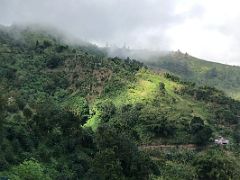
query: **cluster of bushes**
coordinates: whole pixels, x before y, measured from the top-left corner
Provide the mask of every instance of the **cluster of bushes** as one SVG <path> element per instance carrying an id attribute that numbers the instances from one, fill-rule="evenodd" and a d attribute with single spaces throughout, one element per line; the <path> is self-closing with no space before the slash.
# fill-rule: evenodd
<path id="1" fill-rule="evenodd" d="M 184 149 L 180 150 L 178 149 L 174 149 L 166 151 L 157 151 L 153 150 L 149 151 L 151 156 L 155 157 L 157 163 L 160 169 L 160 174 L 157 176 L 153 176 L 152 180 L 153 179 L 166 179 L 183 180 L 190 179 L 188 180 L 195 179 L 203 180 L 210 179 L 239 179 L 240 175 L 238 169 L 240 165 L 238 161 L 239 157 L 237 155 L 229 153 L 223 150 L 213 147 L 211 148 L 200 152 L 192 150 Z"/>
<path id="2" fill-rule="evenodd" d="M 196 100 L 201 101 L 205 101 L 206 103 L 210 103 L 212 107 L 215 114 L 215 122 L 222 124 L 235 124 L 239 123 L 239 115 L 240 102 L 226 96 L 223 91 L 218 90 L 215 88 L 206 86 L 200 87 L 186 86 L 186 87 L 181 89 L 181 93 L 189 95 Z"/>
<path id="3" fill-rule="evenodd" d="M 164 73 L 164 77 L 174 82 L 176 82 L 182 84 L 188 85 L 191 86 L 195 86 L 195 83 L 190 81 L 184 81 L 177 76 L 174 75 L 169 73 Z"/>
<path id="4" fill-rule="evenodd" d="M 193 142 L 199 145 L 206 145 L 209 141 L 209 140 L 212 136 L 212 130 L 209 126 L 205 125 L 204 121 L 199 117 L 193 117 L 193 118 L 190 123 L 190 132 L 192 133 L 193 137 Z"/>
<path id="5" fill-rule="evenodd" d="M 140 144 L 143 143 L 149 143 L 155 139 L 161 139 L 164 141 L 161 143 L 166 143 L 169 139 L 173 143 L 179 144 L 179 142 L 187 144 L 192 143 L 199 145 L 204 145 L 208 144 L 212 136 L 212 128 L 205 123 L 204 120 L 199 117 L 194 116 L 191 118 L 185 117 L 189 119 L 187 123 L 185 120 L 182 122 L 178 119 L 174 119 L 165 112 L 155 103 L 149 104 L 138 103 L 134 105 L 129 104 L 116 107 L 111 100 L 108 100 L 98 104 L 98 108 L 100 112 L 100 118 L 102 124 L 109 124 L 117 129 L 119 133 L 124 133 L 128 135 L 132 139 Z"/>
<path id="6" fill-rule="evenodd" d="M 8 112 L 6 100 L 1 101 L 1 144 L 0 165 L 1 177 L 25 179 L 77 179 L 85 177 L 87 179 L 122 179 L 126 178 L 139 179 L 146 179 L 150 174 L 158 172 L 158 168 L 145 153 L 139 152 L 137 146 L 132 142 L 123 134 L 119 132 L 113 127 L 109 125 L 103 125 L 99 127 L 95 133 L 86 128 L 82 128 L 83 118 L 88 111 L 86 105 L 83 100 L 81 107 L 76 107 L 75 111 L 82 111 L 82 114 L 73 114 L 72 112 L 62 108 L 53 102 L 46 102 L 32 105 L 34 107 L 25 106 L 22 111 L 22 116 L 19 111 L 12 113 L 14 118 L 6 116 Z M 115 113 L 113 108 L 107 113 L 102 115 L 103 118 L 108 118 L 107 114 Z M 102 108 L 103 112 L 107 109 Z"/>

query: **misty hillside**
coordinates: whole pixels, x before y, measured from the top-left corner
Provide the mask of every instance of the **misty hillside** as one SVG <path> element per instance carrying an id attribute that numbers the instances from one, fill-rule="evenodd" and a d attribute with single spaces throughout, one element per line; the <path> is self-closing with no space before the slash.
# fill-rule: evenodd
<path id="1" fill-rule="evenodd" d="M 176 72 L 170 73 L 152 71 L 141 62 L 128 58 L 110 58 L 105 49 L 86 43 L 68 43 L 60 36 L 56 37 L 54 33 L 28 28 L 20 28 L 16 27 L 0 27 L 0 139 L 0 178 L 11 179 L 40 179 L 55 179 L 59 180 L 74 179 L 117 179 L 141 180 L 150 179 L 215 179 L 220 176 L 224 179 L 239 179 L 239 151 L 240 134 L 239 116 L 240 102 L 225 95 L 223 91 L 213 87 L 205 86 L 200 80 L 195 83 L 189 82 L 174 75 L 182 75 Z M 226 145 L 218 145 L 213 142 L 221 135 L 230 142 Z M 191 66 L 190 72 L 197 78 L 196 68 L 198 61 Z M 217 73 L 222 65 L 216 65 Z M 184 70 L 183 74 L 187 76 L 188 70 Z M 199 79 L 203 77 L 200 72 Z M 214 76 L 210 73 L 210 77 Z"/>
<path id="2" fill-rule="evenodd" d="M 171 52 L 166 54 L 149 56 L 140 59 L 147 65 L 155 70 L 161 70 L 165 71 L 170 72 L 180 77 L 185 80 L 195 82 L 199 85 L 204 85 L 213 86 L 222 90 L 228 95 L 236 99 L 240 99 L 240 66 L 233 66 L 216 63 L 199 59 L 185 53 L 185 54 L 179 51 L 175 52 Z"/>

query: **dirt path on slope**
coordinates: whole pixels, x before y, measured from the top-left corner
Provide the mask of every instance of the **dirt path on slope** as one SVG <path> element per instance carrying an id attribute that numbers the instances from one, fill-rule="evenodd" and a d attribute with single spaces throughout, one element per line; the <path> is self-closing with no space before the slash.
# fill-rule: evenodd
<path id="1" fill-rule="evenodd" d="M 186 144 L 176 145 L 172 145 L 156 144 L 148 144 L 146 145 L 140 145 L 139 148 L 141 150 L 157 150 L 172 149 L 174 148 L 179 149 L 187 149 L 194 150 L 198 148 L 200 148 L 194 144 Z"/>

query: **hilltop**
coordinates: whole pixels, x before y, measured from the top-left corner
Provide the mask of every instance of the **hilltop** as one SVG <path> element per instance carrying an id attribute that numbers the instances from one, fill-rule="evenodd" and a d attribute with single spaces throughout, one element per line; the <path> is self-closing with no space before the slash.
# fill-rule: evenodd
<path id="1" fill-rule="evenodd" d="M 215 172 L 224 166 L 224 171 L 220 175 L 229 178 L 238 178 L 239 156 L 239 116 L 240 102 L 225 95 L 225 93 L 217 88 L 205 86 L 197 81 L 194 83 L 183 80 L 173 74 L 151 70 L 142 63 L 136 60 L 128 58 L 108 57 L 106 50 L 88 43 L 77 43 L 71 44 L 59 37 L 47 32 L 29 28 L 4 27 L 0 29 L 0 100 L 1 133 L 0 176 L 9 177 L 13 179 L 115 179 L 176 179 L 213 178 L 219 175 L 209 172 Z M 213 140 L 219 136 L 223 136 L 230 140 L 231 144 L 222 148 L 214 145 Z M 150 147 L 166 147 L 164 152 Z M 219 166 L 211 166 L 212 161 L 217 161 Z M 207 172 L 202 171 L 208 163 L 209 165 Z M 209 154 L 213 154 L 213 159 L 206 158 Z M 179 147 L 189 147 L 184 150 L 176 148 Z"/>

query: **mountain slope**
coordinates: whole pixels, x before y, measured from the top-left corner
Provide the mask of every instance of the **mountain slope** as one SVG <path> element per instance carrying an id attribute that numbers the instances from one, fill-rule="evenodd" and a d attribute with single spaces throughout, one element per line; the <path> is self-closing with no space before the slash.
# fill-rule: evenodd
<path id="1" fill-rule="evenodd" d="M 239 99 L 240 97 L 240 67 L 236 66 L 231 66 L 202 60 L 191 56 L 187 54 L 184 54 L 178 51 L 179 52 L 173 52 L 163 55 L 156 56 L 152 57 L 148 57 L 142 60 L 145 64 L 155 69 L 159 69 L 167 71 L 173 73 L 178 76 L 186 80 L 194 82 L 198 84 L 203 85 L 213 86 L 222 90 L 226 92 L 230 96 Z"/>
<path id="2" fill-rule="evenodd" d="M 238 125 L 239 117 L 240 102 L 225 96 L 223 92 L 217 89 L 183 81 L 174 75 L 166 73 L 156 73 L 147 68 L 141 63 L 132 59 L 109 58 L 103 50 L 89 44 L 73 45 L 67 44 L 44 32 L 30 29 L 16 29 L 12 30 L 3 28 L 0 32 L 0 115 L 1 119 L 0 126 L 1 149 L 0 154 L 0 177 L 8 177 L 12 179 L 151 179 L 159 178 L 168 179 L 193 179 L 203 174 L 197 170 L 203 168 L 202 160 L 212 151 L 216 154 L 215 159 L 219 161 L 219 167 L 210 167 L 219 170 L 224 165 L 223 174 L 228 171 L 228 178 L 239 178 L 238 169 L 239 149 L 237 145 L 240 141 L 239 136 L 240 126 Z M 167 145 L 171 147 L 179 146 L 188 147 L 190 143 L 201 149 L 196 151 L 191 149 L 184 151 L 178 149 L 144 152 L 142 147 L 155 145 L 159 147 Z M 213 138 L 220 135 L 229 139 L 232 144 L 222 149 L 213 145 Z M 226 165 L 224 161 L 228 159 L 234 159 Z M 12 35 L 18 34 L 18 40 Z M 223 153 L 226 159 L 220 159 Z M 217 177 L 213 174 L 212 178 Z"/>

